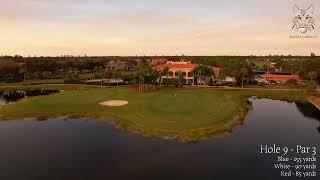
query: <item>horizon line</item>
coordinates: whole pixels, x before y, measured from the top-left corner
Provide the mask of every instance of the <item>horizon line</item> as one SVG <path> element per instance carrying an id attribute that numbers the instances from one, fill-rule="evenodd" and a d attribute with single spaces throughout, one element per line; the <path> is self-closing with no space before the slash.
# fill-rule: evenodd
<path id="1" fill-rule="evenodd" d="M 206 54 L 198 55 L 188 55 L 184 54 L 178 55 L 139 55 L 135 54 L 137 55 L 89 55 L 85 53 L 81 55 L 79 54 L 76 55 L 72 54 L 48 55 L 36 55 L 38 54 L 30 55 L 24 55 L 16 54 L 12 55 L 4 54 L 0 54 L 0 57 L 22 57 L 26 58 L 33 57 L 251 57 L 249 56 L 258 57 L 267 57 L 274 56 L 301 57 L 311 57 L 313 53 L 314 56 L 312 57 L 319 57 L 320 55 L 315 54 L 314 52 L 310 52 L 310 54 L 309 55 L 295 54 L 270 54 L 266 55 L 262 54 L 258 55 L 254 54 L 246 55 L 226 55 L 228 54 L 220 55 L 204 55 Z"/>

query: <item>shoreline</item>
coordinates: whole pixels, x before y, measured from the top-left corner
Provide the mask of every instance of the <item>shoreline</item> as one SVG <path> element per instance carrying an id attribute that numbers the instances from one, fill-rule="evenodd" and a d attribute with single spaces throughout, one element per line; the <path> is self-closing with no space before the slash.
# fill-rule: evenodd
<path id="1" fill-rule="evenodd" d="M 222 91 L 220 90 L 211 91 L 208 89 L 196 89 L 195 93 L 191 92 L 190 89 L 183 89 L 183 91 L 173 91 L 179 93 L 178 103 L 170 109 L 160 109 L 168 106 L 167 102 L 178 99 L 170 95 L 173 90 L 166 90 L 142 94 L 138 94 L 136 91 L 122 88 L 105 90 L 92 88 L 81 89 L 75 94 L 73 90 L 67 91 L 61 94 L 54 94 L 46 96 L 34 97 L 0 109 L 0 120 L 6 120 L 30 117 L 33 117 L 39 120 L 44 120 L 56 117 L 66 116 L 71 119 L 97 119 L 112 122 L 117 129 L 140 135 L 147 137 L 156 137 L 167 140 L 171 140 L 183 142 L 197 142 L 232 132 L 234 128 L 244 123 L 245 118 L 252 106 L 248 102 L 248 98 L 255 96 L 258 98 L 265 98 L 277 100 L 292 101 L 306 100 L 306 98 L 301 92 L 284 93 L 284 91 L 251 91 L 245 88 L 243 91 L 237 90 Z M 198 118 L 198 121 L 194 121 L 188 116 L 175 117 L 171 121 L 172 123 L 163 122 L 162 119 L 168 117 L 163 111 L 171 112 L 176 114 L 185 109 L 176 107 L 184 107 L 185 103 L 192 104 L 188 111 L 193 112 L 193 119 Z M 125 99 L 131 102 L 135 102 L 121 108 L 112 108 L 99 106 L 99 102 L 111 99 Z M 228 109 L 224 112 L 212 108 L 221 106 L 221 104 L 231 106 L 237 109 Z M 213 107 L 206 104 L 193 104 L 192 98 L 196 98 L 195 100 L 208 103 L 212 102 Z M 144 107 L 149 107 L 151 101 L 157 102 L 155 107 L 157 111 L 153 109 L 147 109 Z M 212 121 L 212 116 L 208 117 L 205 115 L 213 111 L 215 117 Z M 83 103 L 83 99 L 86 99 L 90 102 Z M 66 106 L 54 106 L 62 103 Z M 200 109 L 205 112 L 199 114 Z M 29 111 L 24 111 L 26 106 Z M 125 114 L 133 114 L 131 117 Z M 199 123 L 206 124 L 200 126 Z M 187 122 L 184 120 L 190 118 Z M 181 118 L 185 121 L 179 121 Z M 186 101 L 189 97 L 190 101 Z M 194 122 L 190 126 L 190 122 Z M 227 113 L 227 115 L 220 115 Z"/>
<path id="2" fill-rule="evenodd" d="M 7 90 L 27 89 L 30 88 L 48 88 L 56 86 L 60 88 L 64 86 L 66 87 L 70 87 L 95 88 L 104 88 L 108 89 L 123 88 L 134 88 L 137 86 L 131 85 L 110 86 L 91 85 L 81 84 L 74 84 L 54 83 L 42 83 L 44 84 L 30 85 L 12 85 L 8 84 L 4 85 L 0 85 L 0 90 L 6 91 Z M 179 88 L 178 88 L 174 86 L 165 86 L 163 85 L 158 87 L 168 89 L 184 89 L 188 90 L 189 89 L 194 90 L 201 89 L 224 90 L 248 90 L 269 91 L 300 91 L 303 89 L 295 88 L 263 88 L 265 87 L 258 88 L 252 87 L 250 88 L 246 87 L 242 88 L 240 87 L 220 86 L 196 86 L 198 85 L 190 86 L 186 86 Z"/>
<path id="3" fill-rule="evenodd" d="M 310 96 L 306 98 L 308 101 L 309 102 L 315 106 L 315 107 L 319 109 L 317 110 L 320 110 L 320 97 L 314 96 Z"/>

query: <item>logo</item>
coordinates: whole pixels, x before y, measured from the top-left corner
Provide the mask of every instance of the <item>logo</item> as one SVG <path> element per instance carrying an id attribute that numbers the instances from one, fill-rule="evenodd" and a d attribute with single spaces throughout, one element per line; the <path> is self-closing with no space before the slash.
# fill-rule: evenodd
<path id="1" fill-rule="evenodd" d="M 306 33 L 314 30 L 315 28 L 315 21 L 313 17 L 314 13 L 314 7 L 315 6 L 311 5 L 307 8 L 301 8 L 297 5 L 294 5 L 293 10 L 294 15 L 292 29 L 303 34 L 307 34 Z"/>

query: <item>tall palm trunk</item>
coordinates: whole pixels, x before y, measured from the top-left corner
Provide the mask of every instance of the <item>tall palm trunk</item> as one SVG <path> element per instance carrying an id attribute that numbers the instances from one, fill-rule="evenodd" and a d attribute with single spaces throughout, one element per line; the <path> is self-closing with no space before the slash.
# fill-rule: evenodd
<path id="1" fill-rule="evenodd" d="M 244 76 L 243 74 L 242 81 L 242 88 L 244 88 Z"/>

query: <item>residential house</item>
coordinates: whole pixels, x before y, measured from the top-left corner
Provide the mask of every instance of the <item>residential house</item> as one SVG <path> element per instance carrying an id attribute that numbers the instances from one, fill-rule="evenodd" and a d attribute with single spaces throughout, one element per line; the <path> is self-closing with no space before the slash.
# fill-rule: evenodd
<path id="1" fill-rule="evenodd" d="M 135 66 L 131 63 L 127 61 L 123 61 L 119 60 L 116 61 L 112 60 L 108 62 L 106 66 L 107 69 L 110 70 L 117 70 L 126 71 L 130 71 L 135 69 Z"/>
<path id="2" fill-rule="evenodd" d="M 278 83 L 282 84 L 287 82 L 291 80 L 297 81 L 301 81 L 302 79 L 299 75 L 285 74 L 276 74 L 269 73 L 261 75 L 262 80 L 261 81 L 265 83 L 275 82 Z"/>
<path id="3" fill-rule="evenodd" d="M 164 64 L 168 62 L 168 59 L 164 58 L 153 58 L 149 59 L 144 60 L 149 64 L 153 66 L 155 65 Z M 139 65 L 140 64 L 142 60 L 140 59 L 136 59 L 136 63 Z"/>
<path id="4" fill-rule="evenodd" d="M 169 68 L 169 72 L 168 76 L 165 76 L 161 77 L 161 80 L 166 79 L 176 79 L 179 77 L 179 73 L 181 73 L 185 80 L 185 83 L 188 84 L 195 84 L 195 78 L 193 72 L 192 72 L 195 67 L 197 67 L 197 64 L 194 64 L 189 61 L 185 62 L 185 61 L 178 62 L 169 61 L 168 60 L 166 64 L 161 64 L 154 67 L 154 68 L 158 70 L 162 70 L 167 67 Z M 217 76 L 219 74 L 220 68 L 218 67 L 210 67 L 214 72 Z"/>

